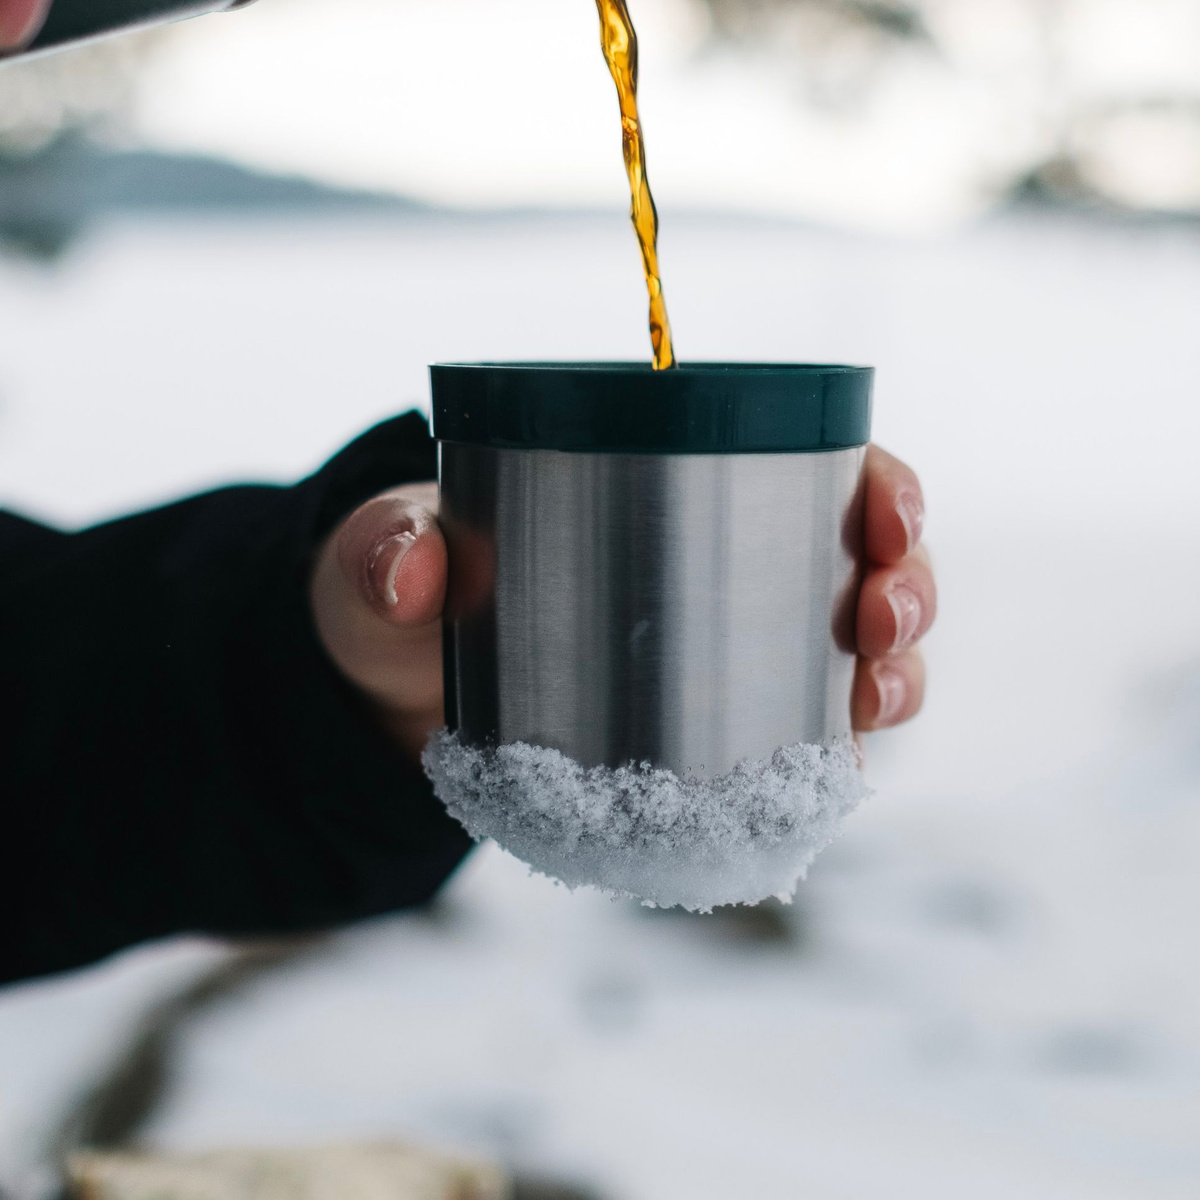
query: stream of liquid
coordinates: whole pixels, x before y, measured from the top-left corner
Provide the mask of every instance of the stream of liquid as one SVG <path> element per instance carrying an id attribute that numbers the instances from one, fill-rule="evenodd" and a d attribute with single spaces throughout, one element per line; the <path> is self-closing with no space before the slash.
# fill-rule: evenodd
<path id="1" fill-rule="evenodd" d="M 631 191 L 631 219 L 637 233 L 649 296 L 649 320 L 654 369 L 659 370 L 675 365 L 670 326 L 659 271 L 657 251 L 658 219 L 646 172 L 646 158 L 637 102 L 638 42 L 625 0 L 596 0 L 600 18 L 602 50 L 616 86 L 620 104 L 624 158 Z"/>

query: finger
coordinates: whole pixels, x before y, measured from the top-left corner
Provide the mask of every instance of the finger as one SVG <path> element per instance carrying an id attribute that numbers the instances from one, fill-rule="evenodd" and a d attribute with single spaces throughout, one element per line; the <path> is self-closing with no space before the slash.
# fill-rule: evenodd
<path id="1" fill-rule="evenodd" d="M 417 754 L 430 730 L 442 722 L 441 613 L 446 586 L 447 560 L 445 543 L 435 517 L 436 492 L 432 485 L 401 488 L 381 495 L 359 508 L 331 535 L 319 553 L 311 584 L 311 605 L 320 640 L 339 672 L 369 697 L 403 747 Z"/>
<path id="2" fill-rule="evenodd" d="M 877 567 L 868 571 L 860 590 L 857 613 L 857 646 L 859 654 L 872 659 L 906 650 L 922 638 L 933 623 L 937 609 L 937 589 L 927 552 L 919 545 L 916 550 L 893 567 Z"/>
<path id="3" fill-rule="evenodd" d="M 852 696 L 852 724 L 855 731 L 869 731 L 887 728 L 911 719 L 922 706 L 925 689 L 925 664 L 919 650 L 912 649 L 902 653 L 875 660 L 859 658 Z"/>
<path id="4" fill-rule="evenodd" d="M 33 39 L 42 26 L 50 6 L 50 0 L 0 0 L 0 52 L 19 49 Z"/>
<path id="5" fill-rule="evenodd" d="M 920 483 L 915 473 L 905 463 L 872 444 L 867 451 L 865 462 L 866 493 L 864 521 L 866 555 L 870 561 L 880 565 L 891 565 L 897 563 L 914 549 L 920 541 L 924 523 L 924 499 Z"/>
<path id="6" fill-rule="evenodd" d="M 429 484 L 397 489 L 372 499 L 351 514 L 336 534 L 337 558 L 345 580 L 355 588 L 364 603 L 383 621 L 396 626 L 422 626 L 440 617 L 446 589 L 447 557 L 445 542 L 436 519 L 436 486 Z"/>

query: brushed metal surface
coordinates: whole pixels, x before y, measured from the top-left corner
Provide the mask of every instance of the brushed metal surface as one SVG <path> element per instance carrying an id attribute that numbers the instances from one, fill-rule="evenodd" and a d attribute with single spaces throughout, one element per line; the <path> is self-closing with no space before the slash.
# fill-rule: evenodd
<path id="1" fill-rule="evenodd" d="M 863 449 L 801 454 L 637 455 L 505 450 L 448 442 L 440 446 L 441 511 L 450 549 L 450 588 L 446 626 L 447 721 L 472 743 L 521 741 L 556 748 L 588 766 L 646 761 L 701 778 L 724 773 L 745 757 L 765 758 L 778 746 L 847 733 L 854 664 L 853 628 Z"/>

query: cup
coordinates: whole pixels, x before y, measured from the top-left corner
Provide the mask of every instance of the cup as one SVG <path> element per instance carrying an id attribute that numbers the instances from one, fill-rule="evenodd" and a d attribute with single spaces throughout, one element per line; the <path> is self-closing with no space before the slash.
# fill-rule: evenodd
<path id="1" fill-rule="evenodd" d="M 658 372 L 641 363 L 480 363 L 431 366 L 434 432 L 439 442 L 441 517 L 450 553 L 445 630 L 446 723 L 464 742 L 481 748 L 520 743 L 559 751 L 586 768 L 650 764 L 691 780 L 723 776 L 744 760 L 766 761 L 778 747 L 829 742 L 849 734 L 864 451 L 870 434 L 872 368 L 833 365 L 693 363 Z"/>

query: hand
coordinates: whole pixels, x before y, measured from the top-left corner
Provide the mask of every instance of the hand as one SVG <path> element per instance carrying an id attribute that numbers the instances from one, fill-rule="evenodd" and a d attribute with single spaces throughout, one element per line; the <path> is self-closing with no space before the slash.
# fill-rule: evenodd
<path id="1" fill-rule="evenodd" d="M 418 757 L 430 733 L 443 724 L 441 615 L 446 591 L 447 549 L 436 520 L 437 493 L 433 483 L 401 487 L 381 495 L 356 510 L 322 546 L 312 580 L 311 600 L 319 636 L 338 669 L 373 702 L 385 726 L 405 753 Z M 920 709 L 924 690 L 924 666 L 915 642 L 928 630 L 936 610 L 936 591 L 928 558 L 920 543 L 924 504 L 917 476 L 901 462 L 873 445 L 867 451 L 864 505 L 865 569 L 857 606 L 857 645 L 859 656 L 852 698 L 853 727 L 860 731 L 880 729 L 906 721 Z"/>
<path id="2" fill-rule="evenodd" d="M 874 445 L 868 447 L 865 465 L 864 572 L 857 605 L 857 638 L 858 660 L 851 702 L 853 728 L 857 731 L 879 730 L 910 720 L 922 706 L 925 687 L 925 665 L 916 644 L 930 628 L 937 611 L 936 587 L 928 554 L 920 542 L 924 520 L 924 500 L 916 474 L 899 460 Z"/>
<path id="3" fill-rule="evenodd" d="M 51 6 L 51 0 L 0 0 L 0 52 L 17 50 L 35 37 L 40 29 Z"/>

